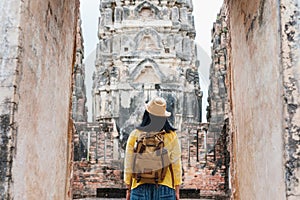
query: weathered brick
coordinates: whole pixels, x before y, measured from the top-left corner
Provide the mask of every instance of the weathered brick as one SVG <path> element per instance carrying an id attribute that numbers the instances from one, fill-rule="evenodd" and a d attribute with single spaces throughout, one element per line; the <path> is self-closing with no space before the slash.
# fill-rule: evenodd
<path id="1" fill-rule="evenodd" d="M 70 199 L 70 190 L 65 191 L 70 182 L 70 177 L 66 172 L 71 173 L 71 151 L 71 137 L 68 137 L 72 130 L 69 119 L 69 108 L 71 88 L 71 79 L 73 60 L 74 38 L 79 6 L 79 1 L 66 1 L 63 5 L 55 0 L 40 1 L 2 0 L 0 4 L 0 83 L 0 116 L 8 114 L 10 131 L 3 130 L 3 126 L 8 123 L 1 122 L 1 140 L 1 151 L 0 178 L 0 199 L 56 199 Z M 55 171 L 48 170 L 50 166 L 54 167 Z"/>

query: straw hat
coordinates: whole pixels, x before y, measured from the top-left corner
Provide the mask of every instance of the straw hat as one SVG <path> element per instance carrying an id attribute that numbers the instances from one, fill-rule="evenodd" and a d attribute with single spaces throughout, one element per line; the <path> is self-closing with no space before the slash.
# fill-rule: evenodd
<path id="1" fill-rule="evenodd" d="M 145 105 L 147 111 L 151 114 L 157 116 L 165 117 L 169 117 L 171 114 L 170 112 L 166 111 L 166 102 L 163 98 L 159 97 L 155 97 L 149 102 Z"/>

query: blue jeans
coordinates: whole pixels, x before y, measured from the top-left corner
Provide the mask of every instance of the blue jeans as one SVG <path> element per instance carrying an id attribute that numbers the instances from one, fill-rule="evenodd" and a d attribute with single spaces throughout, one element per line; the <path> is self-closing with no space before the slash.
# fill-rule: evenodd
<path id="1" fill-rule="evenodd" d="M 175 194 L 175 190 L 166 186 L 162 185 L 155 186 L 157 185 L 153 184 L 142 184 L 136 188 L 131 190 L 130 196 L 130 200 L 175 200 L 176 198 Z"/>

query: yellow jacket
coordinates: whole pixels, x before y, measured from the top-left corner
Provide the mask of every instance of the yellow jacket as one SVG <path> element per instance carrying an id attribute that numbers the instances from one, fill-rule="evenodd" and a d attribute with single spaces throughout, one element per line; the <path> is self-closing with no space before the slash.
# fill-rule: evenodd
<path id="1" fill-rule="evenodd" d="M 172 163 L 172 167 L 174 176 L 174 186 L 179 185 L 182 183 L 181 153 L 181 149 L 179 143 L 177 135 L 174 131 L 170 131 L 172 132 L 164 134 L 164 139 L 165 147 L 168 151 L 170 159 Z M 132 170 L 133 151 L 135 143 L 138 137 L 138 134 L 142 132 L 136 129 L 130 134 L 127 143 L 125 156 L 124 171 L 124 178 L 125 184 L 130 185 L 131 182 L 131 189 L 133 189 L 142 184 L 144 183 L 141 181 L 137 183 L 136 179 L 132 178 L 131 174 Z M 167 186 L 171 188 L 173 188 L 172 183 L 172 177 L 169 167 L 166 174 L 166 175 L 163 181 L 159 183 L 159 184 Z"/>

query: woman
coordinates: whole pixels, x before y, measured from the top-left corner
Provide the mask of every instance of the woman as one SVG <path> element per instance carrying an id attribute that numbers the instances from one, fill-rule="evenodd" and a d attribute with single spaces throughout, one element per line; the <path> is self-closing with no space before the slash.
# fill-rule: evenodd
<path id="1" fill-rule="evenodd" d="M 145 110 L 143 118 L 141 125 L 134 130 L 130 135 L 127 142 L 125 160 L 125 173 L 124 179 L 127 189 L 126 200 L 179 200 L 179 187 L 182 182 L 181 163 L 181 153 L 179 144 L 177 136 L 175 132 L 176 129 L 172 127 L 167 119 L 172 113 L 166 111 L 166 102 L 163 98 L 157 97 L 148 102 L 145 106 Z M 134 154 L 134 146 L 139 134 L 146 132 L 158 132 L 160 131 L 165 131 L 164 138 L 164 143 L 169 155 L 171 162 L 171 167 L 167 169 L 164 179 L 157 184 L 149 183 L 142 181 L 136 180 L 132 175 L 132 165 Z"/>

